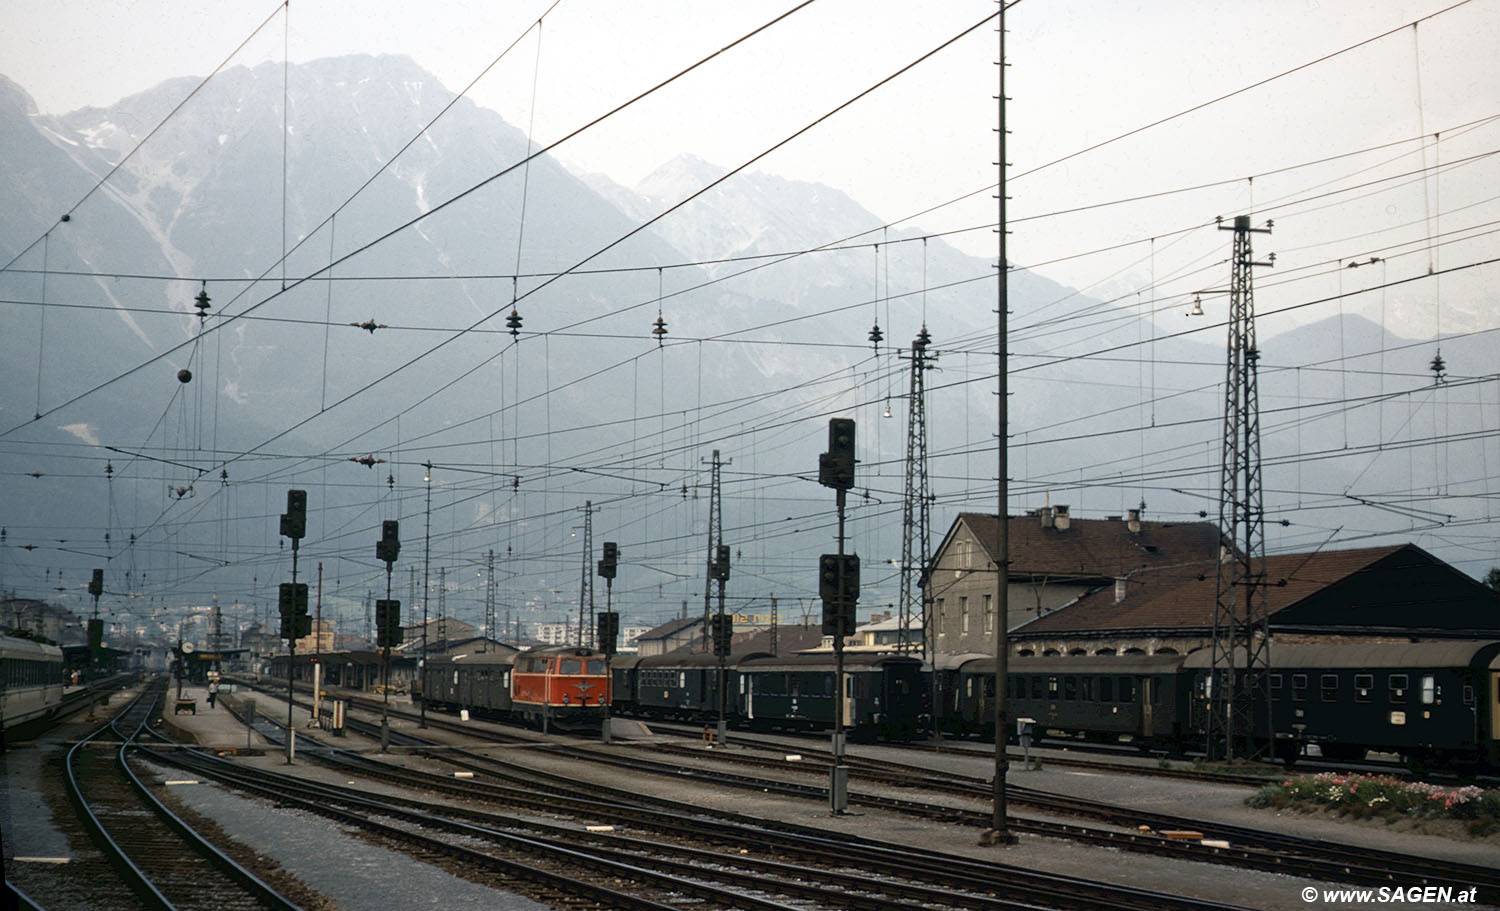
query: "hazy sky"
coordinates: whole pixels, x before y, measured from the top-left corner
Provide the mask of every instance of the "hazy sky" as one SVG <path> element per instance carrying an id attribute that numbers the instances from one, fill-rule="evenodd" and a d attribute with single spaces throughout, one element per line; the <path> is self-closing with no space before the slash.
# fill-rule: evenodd
<path id="1" fill-rule="evenodd" d="M 1223 280 L 1195 273 L 1228 250 L 1228 236 L 1211 230 L 1213 216 L 1265 210 L 1279 226 L 1256 250 L 1277 250 L 1284 271 L 1382 255 L 1387 279 L 1479 260 L 1483 245 L 1453 243 L 1400 256 L 1390 243 L 1429 247 L 1428 239 L 1495 218 L 1500 166 L 1490 159 L 1459 165 L 1463 158 L 1500 148 L 1500 125 L 1459 126 L 1500 114 L 1500 0 L 1385 2 L 1163 2 L 1136 4 L 1078 0 L 1023 0 L 1009 14 L 1012 260 L 1106 297 L 1157 282 L 1152 298 L 1181 297 Z M 681 0 L 524 2 L 297 0 L 287 9 L 270 2 L 9 0 L 0 40 L 0 70 L 23 86 L 48 114 L 107 103 L 173 76 L 207 74 L 252 34 L 234 64 L 309 59 L 356 52 L 407 54 L 458 92 L 513 42 L 515 47 L 469 94 L 549 142 L 793 6 L 792 0 L 715 3 Z M 678 153 L 692 153 L 724 167 L 739 165 L 995 11 L 989 0 L 898 2 L 818 0 L 668 89 L 557 149 L 557 158 L 630 185 Z M 756 164 L 757 169 L 842 188 L 884 219 L 896 220 L 971 192 L 972 200 L 917 219 L 921 229 L 948 231 L 994 221 L 995 204 L 984 187 L 995 180 L 995 32 L 986 25 Z M 1380 305 L 1389 326 L 1423 336 L 1497 322 L 1474 302 L 1482 284 L 1466 273 L 1444 281 L 1445 317 L 1418 287 Z M 1388 37 L 1035 173 L 1043 165 L 1394 30 Z M 1215 182 L 1213 188 L 1060 216 L 1063 210 Z M 951 238 L 971 254 L 994 256 L 994 234 L 983 227 Z M 1339 291 L 1329 266 L 1321 283 L 1302 275 L 1295 298 Z M 1307 163 L 1402 140 L 1407 143 L 1313 167 Z M 1311 201 L 1317 194 L 1376 180 L 1372 189 Z M 1391 177 L 1445 165 L 1441 177 Z M 1127 241 L 1136 243 L 1114 254 L 1084 254 Z M 1186 306 L 1157 304 L 1165 321 Z M 526 29 L 546 11 L 541 34 Z"/>

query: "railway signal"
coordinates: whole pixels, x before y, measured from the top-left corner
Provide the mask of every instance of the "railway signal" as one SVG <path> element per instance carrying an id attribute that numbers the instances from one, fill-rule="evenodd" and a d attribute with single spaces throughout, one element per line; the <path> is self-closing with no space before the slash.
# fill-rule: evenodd
<path id="1" fill-rule="evenodd" d="M 399 530 L 399 522 L 395 520 L 384 520 L 382 524 L 382 535 L 376 546 L 376 557 L 387 564 L 388 574 L 400 551 Z"/>
<path id="2" fill-rule="evenodd" d="M 597 566 L 598 575 L 607 580 L 611 580 L 616 577 L 618 568 L 618 546 L 616 542 L 606 541 L 603 545 L 603 555 Z"/>
<path id="3" fill-rule="evenodd" d="M 308 613 L 308 585 L 304 583 L 280 583 L 278 602 L 281 621 L 281 638 L 293 641 L 311 634 L 311 619 Z"/>
<path id="4" fill-rule="evenodd" d="M 828 451 L 819 456 L 819 484 L 840 491 L 845 491 L 854 486 L 856 458 L 855 453 L 855 421 L 851 419 L 834 418 L 829 421 L 829 436 Z"/>
<path id="5" fill-rule="evenodd" d="M 596 634 L 599 650 L 607 656 L 616 654 L 619 625 L 619 613 L 612 611 L 603 611 L 596 614 Z"/>
<path id="6" fill-rule="evenodd" d="M 846 536 L 846 492 L 854 486 L 856 459 L 856 425 L 853 419 L 833 418 L 828 421 L 828 450 L 819 455 L 819 483 L 835 491 L 838 553 L 820 557 L 820 593 L 823 598 L 823 634 L 832 636 L 835 661 L 835 680 L 843 680 L 843 639 L 854 632 L 858 591 L 858 557 L 845 554 Z M 834 759 L 830 772 L 829 798 L 832 815 L 841 815 L 847 806 L 847 768 L 844 763 L 844 699 L 836 699 L 832 743 Z"/>
<path id="7" fill-rule="evenodd" d="M 391 576 L 394 564 L 400 552 L 399 525 L 398 520 L 383 520 L 381 528 L 381 538 L 376 544 L 376 556 L 385 563 L 387 574 L 387 585 L 386 598 L 376 601 L 377 645 L 382 650 L 383 692 L 381 743 L 383 752 L 388 751 L 389 743 L 389 724 L 388 715 L 389 693 L 389 664 L 390 648 L 401 645 L 403 637 L 400 621 L 400 601 L 391 599 Z"/>
<path id="8" fill-rule="evenodd" d="M 383 649 L 399 646 L 403 641 L 403 633 L 400 621 L 401 602 L 396 599 L 377 599 L 375 603 L 377 634 L 377 646 Z"/>
<path id="9" fill-rule="evenodd" d="M 280 518 L 280 535 L 298 541 L 306 535 L 306 516 L 307 494 L 306 490 L 290 489 L 287 495 L 287 510 Z"/>
<path id="10" fill-rule="evenodd" d="M 731 547 L 726 544 L 719 544 L 716 549 L 716 557 L 710 565 L 710 579 L 726 583 L 730 577 L 730 569 Z"/>
<path id="11" fill-rule="evenodd" d="M 725 614 L 717 614 L 711 617 L 711 637 L 714 656 L 726 657 L 731 654 L 733 631 L 733 619 L 731 615 Z"/>

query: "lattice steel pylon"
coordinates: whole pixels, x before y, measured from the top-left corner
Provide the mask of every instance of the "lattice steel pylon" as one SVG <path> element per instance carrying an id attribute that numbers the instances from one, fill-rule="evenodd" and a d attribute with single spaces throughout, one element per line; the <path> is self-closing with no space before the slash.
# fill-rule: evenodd
<path id="1" fill-rule="evenodd" d="M 703 651 L 710 651 L 710 629 L 712 610 L 711 592 L 715 574 L 713 568 L 716 561 L 718 548 L 723 542 L 721 495 L 721 468 L 725 463 L 720 457 L 720 450 L 712 450 L 710 486 L 708 533 L 708 549 L 705 574 L 705 591 L 702 640 Z"/>
<path id="2" fill-rule="evenodd" d="M 1234 230 L 1232 261 L 1219 523 L 1222 545 L 1218 561 L 1210 674 L 1207 693 L 1206 752 L 1210 760 L 1255 757 L 1270 741 L 1269 667 L 1270 635 L 1267 609 L 1261 457 L 1257 381 L 1257 351 L 1251 268 L 1275 263 L 1252 261 L 1251 234 L 1271 232 L 1271 221 L 1263 228 L 1252 228 L 1249 216 L 1236 216 L 1232 226 L 1219 225 L 1222 230 Z"/>
<path id="3" fill-rule="evenodd" d="M 496 613 L 496 593 L 494 569 L 494 549 L 489 549 L 487 553 L 486 564 L 484 637 L 480 647 L 480 651 L 488 651 L 488 641 L 493 640 L 500 641 L 500 636 L 495 629 Z"/>
<path id="4" fill-rule="evenodd" d="M 898 652 L 912 651 L 911 630 L 913 607 L 917 608 L 923 621 L 923 655 L 930 658 L 929 640 L 932 628 L 925 609 L 926 601 L 923 596 L 930 559 L 930 512 L 931 494 L 927 464 L 927 427 L 925 409 L 925 374 L 937 354 L 927 352 L 931 336 L 924 324 L 913 343 L 910 361 L 910 385 L 903 507 L 903 540 L 899 600 Z M 914 576 L 916 580 L 915 593 L 913 589 Z"/>
<path id="5" fill-rule="evenodd" d="M 593 629 L 594 605 L 593 571 L 594 553 L 592 547 L 592 514 L 596 511 L 589 500 L 583 508 L 585 519 L 583 529 L 583 540 L 577 646 L 582 648 L 591 643 L 594 633 Z M 585 615 L 586 610 L 588 617 L 586 622 Z"/>

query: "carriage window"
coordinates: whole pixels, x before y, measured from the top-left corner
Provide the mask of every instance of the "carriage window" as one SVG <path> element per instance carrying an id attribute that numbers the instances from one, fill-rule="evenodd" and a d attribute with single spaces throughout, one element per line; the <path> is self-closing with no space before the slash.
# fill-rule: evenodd
<path id="1" fill-rule="evenodd" d="M 1388 686 L 1389 702 L 1394 703 L 1404 703 L 1408 700 L 1407 692 L 1409 688 L 1409 679 L 1407 674 L 1390 674 L 1388 680 Z"/>
<path id="2" fill-rule="evenodd" d="M 1338 676 L 1335 674 L 1322 674 L 1320 681 L 1321 700 L 1325 702 L 1330 702 L 1337 701 L 1338 697 Z"/>
<path id="3" fill-rule="evenodd" d="M 966 678 L 965 683 L 965 697 L 972 697 L 973 693 L 973 676 Z"/>
<path id="4" fill-rule="evenodd" d="M 1113 678 L 1105 676 L 1099 679 L 1099 700 L 1102 702 L 1114 702 Z"/>
<path id="5" fill-rule="evenodd" d="M 1134 703 L 1136 699 L 1135 683 L 1133 678 L 1126 676 L 1121 676 L 1117 678 L 1118 684 L 1118 700 L 1123 703 Z"/>
<path id="6" fill-rule="evenodd" d="M 679 672 L 677 686 L 680 688 L 685 688 L 686 684 L 686 676 L 685 672 Z"/>
<path id="7" fill-rule="evenodd" d="M 834 683 L 832 675 L 823 675 L 824 689 L 824 696 L 832 696 L 834 693 Z"/>
<path id="8" fill-rule="evenodd" d="M 586 664 L 586 673 L 590 675 L 600 675 L 604 673 L 604 662 L 599 659 L 589 659 Z"/>
<path id="9" fill-rule="evenodd" d="M 1032 699 L 1039 699 L 1043 698 L 1044 678 L 1038 675 L 1030 678 L 1030 695 Z"/>
<path id="10" fill-rule="evenodd" d="M 987 676 L 982 678 L 983 682 L 982 690 L 985 697 L 992 698 L 995 696 L 995 676 Z"/>
<path id="11" fill-rule="evenodd" d="M 456 668 L 453 672 L 453 685 L 457 686 L 459 682 L 459 673 Z"/>
<path id="12" fill-rule="evenodd" d="M 1094 702 L 1095 680 L 1097 679 L 1089 675 L 1081 678 L 1080 683 L 1080 698 L 1084 701 Z"/>
<path id="13" fill-rule="evenodd" d="M 1076 700 L 1078 696 L 1077 683 L 1077 678 L 1071 675 L 1063 677 L 1064 690 L 1064 694 L 1063 698 L 1068 701 Z"/>
<path id="14" fill-rule="evenodd" d="M 1059 684 L 1057 676 L 1049 676 L 1047 679 L 1047 694 L 1048 698 L 1055 699 L 1058 695 Z"/>
<path id="15" fill-rule="evenodd" d="M 1373 689 L 1373 674 L 1356 674 L 1354 679 L 1355 689 L 1355 701 L 1362 703 L 1370 702 Z"/>
<path id="16" fill-rule="evenodd" d="M 1292 674 L 1292 701 L 1305 701 L 1307 697 L 1307 690 L 1309 683 L 1308 674 Z"/>
<path id="17" fill-rule="evenodd" d="M 1435 678 L 1431 675 L 1423 675 L 1422 680 L 1422 703 L 1428 705 L 1433 704 L 1438 691 L 1435 685 Z"/>
<path id="18" fill-rule="evenodd" d="M 1462 696 L 1464 705 L 1472 707 L 1475 703 L 1475 693 L 1472 684 L 1465 684 L 1463 687 L 1463 692 Z"/>
<path id="19" fill-rule="evenodd" d="M 582 660 L 575 658 L 569 658 L 559 661 L 558 673 L 561 675 L 578 675 L 582 673 Z"/>

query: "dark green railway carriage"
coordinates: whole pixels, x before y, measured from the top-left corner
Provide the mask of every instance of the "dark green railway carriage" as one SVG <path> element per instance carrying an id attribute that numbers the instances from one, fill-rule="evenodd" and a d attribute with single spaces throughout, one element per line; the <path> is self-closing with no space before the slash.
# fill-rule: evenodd
<path id="1" fill-rule="evenodd" d="M 1184 660 L 1183 655 L 1144 655 L 1013 657 L 1008 663 L 1009 720 L 1032 718 L 1038 737 L 1051 734 L 1078 735 L 1105 742 L 1126 739 L 1142 747 L 1176 749 L 1184 737 L 1184 696 L 1178 672 Z M 945 732 L 956 735 L 977 735 L 985 739 L 994 738 L 994 657 L 975 657 L 961 662 L 956 668 L 939 669 L 939 723 Z"/>
<path id="2" fill-rule="evenodd" d="M 456 712 L 465 709 L 478 714 L 505 716 L 511 712 L 510 677 L 515 659 L 514 654 L 494 652 L 457 656 L 428 657 L 424 672 L 424 692 L 431 705 Z"/>
<path id="3" fill-rule="evenodd" d="M 844 655 L 843 688 L 835 687 L 835 664 L 832 654 L 750 658 L 739 662 L 734 695 L 737 716 L 751 727 L 824 729 L 833 727 L 837 694 L 842 689 L 845 725 L 853 737 L 909 739 L 925 727 L 926 716 L 921 661 L 905 656 L 854 653 Z"/>
<path id="4" fill-rule="evenodd" d="M 1494 767 L 1500 732 L 1500 691 L 1500 642 L 1461 640 L 1412 643 L 1366 643 L 1271 645 L 1269 686 L 1275 755 L 1291 762 L 1314 743 L 1323 757 L 1336 760 L 1359 760 L 1372 751 L 1401 754 L 1407 761 L 1422 764 L 1481 764 Z M 1205 649 L 1187 657 L 1183 672 L 1191 677 L 1193 726 L 1201 732 L 1209 696 L 1208 681 L 1211 657 Z M 1258 725 L 1257 738 L 1267 740 L 1263 720 Z"/>

